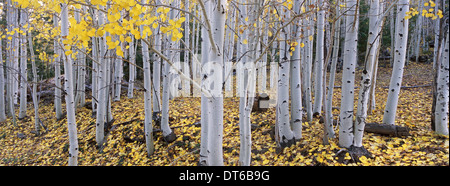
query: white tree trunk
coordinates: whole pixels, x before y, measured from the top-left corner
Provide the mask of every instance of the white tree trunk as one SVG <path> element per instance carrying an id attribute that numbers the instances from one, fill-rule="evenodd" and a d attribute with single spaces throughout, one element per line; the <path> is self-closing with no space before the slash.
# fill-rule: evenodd
<path id="1" fill-rule="evenodd" d="M 399 0 L 397 7 L 397 13 L 395 35 L 394 63 L 390 83 L 388 96 L 384 113 L 383 122 L 384 124 L 388 124 L 395 125 L 395 119 L 398 102 L 402 80 L 404 67 L 406 59 L 406 54 L 408 34 L 408 26 L 409 20 L 405 19 L 406 13 L 409 9 L 409 0 Z"/>
<path id="2" fill-rule="evenodd" d="M 0 47 L 0 92 L 2 92 L 2 94 L 5 90 L 4 88 L 6 83 L 5 83 L 3 63 L 3 49 L 4 48 Z M 7 118 L 6 117 L 6 113 L 5 97 L 3 96 L 1 97 L 0 98 L 0 122 L 4 122 Z M 2 40 L 0 37 L 0 46 L 2 46 Z"/>
<path id="3" fill-rule="evenodd" d="M 336 3 L 336 14 L 335 16 L 337 19 L 334 24 L 335 33 L 334 34 L 332 61 L 329 78 L 329 83 L 327 91 L 326 100 L 326 104 L 324 109 L 325 119 L 325 123 L 329 125 L 330 126 L 326 126 L 328 130 L 328 138 L 333 138 L 335 137 L 335 133 L 332 125 L 333 123 L 332 105 L 333 101 L 333 96 L 335 80 L 336 69 L 337 65 L 339 52 L 340 34 L 340 29 L 341 19 L 339 16 L 341 15 L 340 10 L 340 3 Z"/>
<path id="4" fill-rule="evenodd" d="M 161 112 L 161 58 L 155 53 L 153 57 L 153 83 L 153 87 L 152 91 L 153 91 L 152 97 L 153 101 L 153 112 Z M 158 26 L 155 36 L 154 35 L 155 41 L 155 49 L 161 51 L 161 45 L 162 41 L 161 38 L 161 34 L 159 30 L 160 27 Z"/>
<path id="5" fill-rule="evenodd" d="M 288 26 L 281 30 L 280 53 L 279 76 L 278 83 L 276 116 L 277 116 L 276 124 L 275 128 L 277 135 L 277 145 L 282 148 L 287 146 L 293 143 L 294 137 L 293 133 L 290 126 L 289 115 L 289 77 L 290 65 L 289 61 L 290 57 L 289 50 L 290 46 L 287 41 L 289 38 L 289 31 L 290 27 Z M 282 8 L 281 15 L 283 20 L 287 20 L 289 16 L 288 10 Z"/>
<path id="6" fill-rule="evenodd" d="M 216 46 L 211 45 L 211 47 L 215 47 L 216 50 L 212 52 L 210 64 L 214 67 L 210 72 L 210 76 L 213 80 L 213 84 L 208 87 L 212 93 L 212 97 L 207 100 L 211 105 L 211 115 L 206 116 L 209 118 L 208 135 L 209 140 L 208 144 L 208 148 L 210 152 L 210 165 L 217 166 L 223 166 L 223 151 L 222 147 L 223 137 L 223 93 L 222 89 L 223 75 L 223 49 L 225 25 L 225 22 L 227 10 L 227 1 L 216 0 L 206 5 L 206 8 L 210 10 L 212 17 L 211 24 L 212 28 L 211 29 L 214 41 L 210 42 L 216 44 Z"/>
<path id="7" fill-rule="evenodd" d="M 346 30 L 343 62 L 341 104 L 340 113 L 339 136 L 339 145 L 342 147 L 348 148 L 352 145 L 353 141 L 353 123 L 354 101 L 354 92 L 355 70 L 357 56 L 358 26 L 359 26 L 358 19 L 357 0 L 346 0 L 345 4 L 347 8 L 345 15 L 346 20 L 345 22 L 346 26 L 345 28 Z"/>
<path id="8" fill-rule="evenodd" d="M 186 19 L 184 25 L 185 31 L 184 35 L 186 46 L 185 44 L 185 48 L 188 48 L 190 51 L 191 47 L 189 46 L 190 40 L 190 14 L 187 14 L 186 12 L 185 17 Z M 189 63 L 191 63 L 190 56 L 188 50 L 184 50 L 184 55 L 183 72 L 187 77 L 191 77 L 190 72 L 190 67 Z M 191 90 L 190 85 L 190 81 L 186 79 L 184 79 L 182 80 L 183 84 L 183 88 L 182 88 L 184 96 L 189 97 L 191 93 L 190 90 Z M 190 6 L 189 0 L 185 0 L 184 2 L 185 10 L 189 12 L 189 4 Z"/>
<path id="9" fill-rule="evenodd" d="M 86 48 L 82 47 L 80 52 L 78 52 L 76 61 L 78 65 L 76 68 L 77 72 L 77 76 L 76 81 L 77 81 L 76 85 L 75 98 L 75 105 L 81 107 L 85 106 L 85 78 L 86 74 L 85 69 L 85 62 L 86 64 L 85 54 Z M 82 10 L 75 9 L 74 12 L 75 10 L 74 16 L 78 24 L 82 20 L 79 12 Z"/>
<path id="10" fill-rule="evenodd" d="M 354 140 L 353 145 L 357 147 L 362 147 L 362 138 L 364 133 L 364 129 L 366 122 L 368 108 L 369 104 L 370 90 L 373 76 L 374 64 L 376 61 L 378 46 L 379 35 L 381 30 L 379 25 L 383 19 L 378 16 L 383 12 L 379 12 L 380 0 L 370 0 L 369 19 L 369 29 L 367 45 L 366 56 L 365 64 L 361 80 L 358 102 L 356 117 L 356 121 L 354 125 Z"/>
<path id="11" fill-rule="evenodd" d="M 441 56 L 438 54 L 442 51 L 439 51 L 439 43 L 440 27 L 440 23 L 441 19 L 439 18 L 434 20 L 434 46 L 433 65 L 433 69 L 436 69 L 436 67 L 439 63 L 438 64 L 439 57 L 437 56 Z M 434 10 L 435 14 L 439 9 L 439 6 L 440 4 L 437 0 L 436 6 L 435 4 Z M 418 13 L 421 14 L 421 11 Z M 420 15 L 419 17 L 421 17 Z M 425 42 L 424 43 L 425 45 Z"/>
<path id="12" fill-rule="evenodd" d="M 163 65 L 163 81 L 162 79 L 163 87 L 162 103 L 161 120 L 161 127 L 163 134 L 165 140 L 169 142 L 173 140 L 169 139 L 171 138 L 175 135 L 171 129 L 170 130 L 169 121 L 169 101 L 171 94 L 171 89 L 172 89 L 176 89 L 172 91 L 177 91 L 178 89 L 174 87 L 170 88 L 172 85 L 179 85 L 174 82 L 170 72 L 171 67 L 167 61 Z M 168 46 L 169 59 L 173 61 L 174 61 L 174 59 L 178 60 L 180 58 L 175 58 L 174 50 L 178 48 L 178 46 L 175 42 L 171 41 L 169 37 L 165 35 L 167 45 L 165 46 Z M 176 14 L 174 9 L 171 9 L 169 15 L 170 13 L 170 19 L 174 19 Z M 177 0 L 173 1 L 171 5 L 175 5 L 180 4 L 175 1 Z M 175 61 L 176 63 L 180 61 Z"/>
<path id="13" fill-rule="evenodd" d="M 39 135 L 40 133 L 40 122 L 39 115 L 38 111 L 39 105 L 37 97 L 37 86 L 38 80 L 37 67 L 36 67 L 34 51 L 32 39 L 32 34 L 29 30 L 28 32 L 28 42 L 30 51 L 30 55 L 32 66 L 33 81 L 32 92 L 32 98 L 34 107 L 35 125 L 36 134 Z"/>
<path id="14" fill-rule="evenodd" d="M 449 131 L 448 127 L 449 119 L 448 117 L 449 115 L 449 65 L 448 60 L 449 62 L 449 33 L 447 29 L 447 36 L 444 50 L 443 55 L 443 59 L 440 64 L 439 68 L 439 72 L 437 86 L 436 106 L 435 113 L 435 129 L 437 134 L 445 135 L 449 135 Z"/>
<path id="15" fill-rule="evenodd" d="M 203 93 L 201 93 L 201 135 L 200 156 L 199 161 L 200 165 L 210 165 L 210 158 L 209 141 L 208 130 L 210 123 L 207 117 L 211 110 L 208 103 L 208 97 Z M 207 83 L 205 76 L 207 77 L 208 75 L 206 71 L 203 67 L 209 62 L 210 54 L 210 42 L 208 38 L 207 29 L 205 24 L 201 24 L 201 38 L 196 39 L 201 43 L 201 68 L 199 69 L 201 81 L 201 87 L 206 89 Z M 204 22 L 208 21 L 205 16 L 202 16 Z M 207 8 L 207 14 L 210 15 Z"/>
<path id="16" fill-rule="evenodd" d="M 106 70 L 107 66 L 107 61 L 104 57 L 106 54 L 106 34 L 99 38 L 99 44 L 100 58 L 99 62 L 100 64 L 98 74 L 98 96 L 96 123 L 96 138 L 97 146 L 102 145 L 104 138 L 104 127 L 106 120 L 106 111 L 107 97 L 106 95 L 108 91 L 107 82 L 108 75 Z M 102 11 L 98 11 L 98 19 L 99 25 L 103 25 L 105 22 L 105 16 Z M 102 6 L 101 9 L 105 9 Z"/>
<path id="17" fill-rule="evenodd" d="M 313 16 L 315 15 L 309 15 L 312 17 L 307 18 L 304 22 L 306 21 L 306 31 L 308 39 L 305 40 L 305 64 L 303 77 L 304 81 L 305 91 L 305 108 L 307 115 L 307 119 L 310 123 L 311 122 L 313 118 L 313 114 L 312 95 L 311 96 L 312 90 L 312 86 L 311 75 L 312 69 L 313 53 L 314 25 Z M 307 11 L 311 11 L 311 10 L 310 6 L 306 6 Z"/>
<path id="18" fill-rule="evenodd" d="M 75 109 L 73 88 L 72 69 L 72 60 L 70 55 L 68 55 L 63 57 L 64 61 L 65 81 L 64 85 L 65 87 L 66 97 L 65 95 L 66 103 L 67 116 L 69 139 L 69 157 L 68 166 L 77 166 L 78 150 L 78 146 L 77 131 L 75 115 Z M 64 39 L 69 33 L 68 9 L 68 5 L 61 3 L 61 35 Z"/>
<path id="19" fill-rule="evenodd" d="M 152 155 L 154 151 L 153 136 L 152 115 L 153 115 L 152 110 L 152 85 L 151 87 L 152 81 L 151 77 L 150 64 L 149 47 L 146 42 L 142 41 L 141 43 L 142 47 L 143 66 L 144 76 L 144 103 L 145 107 L 144 110 L 145 112 L 144 131 L 146 143 L 147 153 L 148 156 Z M 147 39 L 148 36 L 143 34 L 143 30 L 144 25 L 141 25 L 140 28 L 143 39 Z M 142 4 L 146 4 L 146 0 L 142 0 L 141 2 Z"/>
<path id="20" fill-rule="evenodd" d="M 317 13 L 317 30 L 316 53 L 316 61 L 314 69 L 315 69 L 315 86 L 313 113 L 316 114 L 321 115 L 323 95 L 323 80 L 324 56 L 324 35 L 325 13 L 325 7 L 323 7 L 323 0 L 318 0 L 318 6 L 319 10 Z"/>
<path id="21" fill-rule="evenodd" d="M 62 119 L 63 115 L 62 111 L 61 98 L 62 98 L 61 93 L 62 88 L 63 88 L 61 84 L 61 61 L 63 53 L 62 54 L 61 49 L 56 38 L 54 41 L 54 51 L 57 55 L 54 60 L 55 70 L 55 100 L 54 100 L 56 119 L 58 120 Z M 58 17 L 55 13 L 53 16 L 54 27 L 56 28 L 59 26 L 58 23 Z"/>
<path id="22" fill-rule="evenodd" d="M 415 46 L 415 52 L 414 50 L 416 62 L 420 61 L 419 60 L 421 41 L 422 30 L 423 24 L 422 25 L 423 16 L 418 16 L 417 18 L 415 30 L 415 38 L 417 38 L 416 42 L 414 42 Z M 423 2 L 424 1 L 420 0 L 418 2 L 418 8 L 419 14 L 421 14 L 423 9 Z M 439 4 L 438 2 L 437 4 Z"/>
<path id="23" fill-rule="evenodd" d="M 141 42 L 142 46 L 144 73 L 144 90 L 145 88 L 144 97 L 145 113 L 144 130 L 146 142 L 147 152 L 149 157 L 154 151 L 153 136 L 152 115 L 152 95 L 151 97 L 152 88 L 151 84 L 152 78 L 151 80 L 150 64 L 148 46 L 145 42 Z"/>
<path id="24" fill-rule="evenodd" d="M 301 29 L 300 25 L 302 25 L 302 20 L 298 18 L 297 25 L 292 26 L 295 28 L 293 29 L 295 36 L 295 40 L 298 44 L 295 46 L 295 50 L 291 59 L 291 64 L 290 68 L 291 72 L 291 98 L 292 96 L 291 105 L 291 112 L 292 128 L 295 140 L 298 140 L 302 138 L 302 118 L 303 114 L 302 109 L 302 96 L 301 77 L 300 73 L 301 69 L 300 54 L 301 52 L 300 43 L 302 43 L 301 37 Z M 301 9 L 300 7 L 302 2 L 299 0 L 294 1 L 294 10 L 296 14 L 300 14 Z"/>
<path id="25" fill-rule="evenodd" d="M 134 85 L 136 70 L 136 50 L 135 43 L 136 43 L 133 35 L 130 34 L 132 40 L 129 44 L 129 54 L 130 58 L 129 69 L 129 77 L 128 90 L 127 94 L 128 98 L 133 98 L 134 96 Z"/>
<path id="26" fill-rule="evenodd" d="M 24 34 L 19 34 L 20 46 L 20 96 L 19 119 L 21 119 L 25 118 L 27 109 L 27 84 L 28 86 L 27 79 L 27 45 L 26 32 L 23 27 L 27 22 L 27 13 L 25 9 L 21 9 L 20 12 L 20 27 L 23 32 L 24 30 Z"/>

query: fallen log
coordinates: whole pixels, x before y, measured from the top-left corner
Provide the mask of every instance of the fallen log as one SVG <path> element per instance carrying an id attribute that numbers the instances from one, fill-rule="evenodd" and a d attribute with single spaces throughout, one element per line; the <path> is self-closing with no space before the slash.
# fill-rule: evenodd
<path id="1" fill-rule="evenodd" d="M 365 126 L 364 131 L 366 132 L 379 134 L 384 135 L 388 135 L 396 137 L 408 136 L 410 135 L 408 127 L 399 126 L 395 125 L 385 124 L 371 123 L 367 123 Z"/>

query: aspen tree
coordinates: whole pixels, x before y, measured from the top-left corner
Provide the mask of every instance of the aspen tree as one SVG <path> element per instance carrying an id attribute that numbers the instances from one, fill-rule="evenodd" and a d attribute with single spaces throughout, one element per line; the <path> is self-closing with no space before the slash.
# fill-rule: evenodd
<path id="1" fill-rule="evenodd" d="M 75 114 L 74 94 L 73 89 L 72 68 L 72 60 L 70 54 L 66 53 L 63 57 L 64 65 L 64 70 L 66 75 L 64 81 L 65 90 L 66 94 L 65 98 L 66 102 L 67 117 L 69 138 L 69 157 L 68 166 L 76 166 L 78 157 L 78 144 L 76 123 Z M 69 34 L 69 25 L 68 14 L 69 8 L 67 4 L 61 2 L 61 35 L 64 40 Z"/>
<path id="2" fill-rule="evenodd" d="M 300 47 L 302 42 L 301 37 L 301 29 L 302 21 L 299 17 L 293 26 L 294 43 L 296 43 L 291 60 L 291 64 L 290 68 L 291 72 L 291 112 L 292 128 L 295 140 L 300 140 L 302 137 L 302 114 L 303 116 L 302 107 L 302 92 L 300 71 L 301 71 L 301 58 L 300 54 L 301 50 Z M 296 14 L 300 14 L 302 1 L 300 0 L 294 0 L 294 11 Z"/>
<path id="3" fill-rule="evenodd" d="M 214 67 L 210 73 L 211 78 L 213 79 L 214 87 L 209 87 L 212 91 L 212 96 L 207 100 L 211 105 L 211 115 L 208 116 L 209 120 L 208 133 L 209 142 L 208 143 L 208 148 L 210 152 L 210 165 L 217 166 L 223 165 L 223 151 L 222 147 L 223 137 L 223 93 L 222 89 L 223 75 L 223 49 L 225 26 L 225 22 L 227 10 L 227 2 L 222 0 L 215 0 L 206 5 L 206 8 L 210 10 L 212 17 L 210 24 L 209 32 L 212 32 L 213 40 L 211 43 L 212 53 L 210 57 L 211 61 L 207 64 L 210 64 Z"/>
<path id="4" fill-rule="evenodd" d="M 21 29 L 23 33 L 19 34 L 20 48 L 20 98 L 19 117 L 18 115 L 19 120 L 25 118 L 26 114 L 27 106 L 27 90 L 28 86 L 27 77 L 27 44 L 26 33 L 28 33 L 24 30 L 24 26 L 27 22 L 27 14 L 26 9 L 20 9 L 20 20 L 19 24 Z"/>
<path id="5" fill-rule="evenodd" d="M 324 37 L 325 17 L 325 12 L 324 1 L 322 0 L 318 0 L 317 3 L 318 7 L 317 16 L 317 29 L 316 52 L 316 58 L 314 67 L 315 71 L 314 70 L 315 75 L 314 98 L 313 112 L 314 114 L 321 115 L 322 108 L 323 90 L 322 91 L 323 85 L 323 71 L 325 59 L 324 58 Z"/>
<path id="6" fill-rule="evenodd" d="M 340 113 L 339 136 L 339 145 L 342 147 L 348 148 L 352 145 L 353 141 L 353 135 L 354 127 L 353 129 L 354 95 L 355 67 L 356 66 L 357 54 L 358 29 L 359 25 L 358 20 L 357 0 L 345 0 L 346 9 L 345 18 L 346 19 L 345 24 L 345 31 L 346 29 L 345 40 L 342 79 L 342 85 L 341 104 Z"/>
<path id="7" fill-rule="evenodd" d="M 277 146 L 283 148 L 290 145 L 294 142 L 294 136 L 292 131 L 290 127 L 289 116 L 289 82 L 290 62 L 289 64 L 290 56 L 289 52 L 290 46 L 288 43 L 290 26 L 285 26 L 287 27 L 282 28 L 280 35 L 281 36 L 280 47 L 280 57 L 278 87 L 277 93 L 276 122 L 275 130 L 277 141 Z M 289 11 L 287 7 L 283 6 L 280 9 L 281 19 L 282 23 L 285 23 L 289 17 Z"/>
<path id="8" fill-rule="evenodd" d="M 369 104 L 370 91 L 371 85 L 373 81 L 374 65 L 377 59 L 377 53 L 379 42 L 379 37 L 381 30 L 381 26 L 383 19 L 378 16 L 381 15 L 380 8 L 380 0 L 370 0 L 369 19 L 369 29 L 366 54 L 366 58 L 363 73 L 361 79 L 359 95 L 358 102 L 358 106 L 356 116 L 356 120 L 354 126 L 354 140 L 353 145 L 357 147 L 362 147 L 362 139 L 364 132 L 364 128 L 366 123 L 367 113 Z"/>
<path id="9" fill-rule="evenodd" d="M 403 76 L 403 72 L 406 59 L 406 54 L 408 34 L 408 26 L 409 20 L 405 19 L 406 13 L 409 9 L 409 0 L 399 0 L 397 6 L 397 14 L 395 28 L 395 42 L 394 61 L 391 79 L 390 82 L 387 100 L 383 118 L 383 123 L 388 124 L 395 125 L 395 119 L 397 108 L 400 91 Z"/>
<path id="10" fill-rule="evenodd" d="M 6 83 L 5 84 L 4 73 L 3 51 L 3 47 L 0 47 L 0 92 L 4 92 L 4 88 Z M 4 122 L 7 118 L 6 117 L 6 113 L 5 97 L 3 96 L 1 97 L 0 98 L 0 122 Z M 0 36 L 0 46 L 2 46 L 2 39 Z M 1 16 L 2 12 L 0 9 L 0 14 Z"/>
<path id="11" fill-rule="evenodd" d="M 437 134 L 445 135 L 449 135 L 449 128 L 448 130 L 449 117 L 448 119 L 449 111 L 449 62 L 448 64 L 449 58 L 449 31 L 447 30 L 446 40 L 445 43 L 445 47 L 442 54 L 442 60 L 439 66 L 439 70 L 437 86 L 437 94 L 435 114 L 435 128 Z"/>
<path id="12" fill-rule="evenodd" d="M 61 98 L 62 98 L 61 91 L 63 88 L 61 84 L 61 65 L 62 55 L 61 48 L 58 42 L 59 37 L 58 37 L 54 39 L 54 44 L 53 48 L 56 55 L 54 59 L 55 71 L 55 97 L 54 101 L 56 118 L 58 120 L 62 119 L 63 115 L 62 111 Z M 58 21 L 59 22 L 56 12 L 53 16 L 54 29 L 55 28 L 59 27 Z"/>
<path id="13" fill-rule="evenodd" d="M 151 95 L 152 91 L 151 80 L 150 64 L 149 47 L 146 42 L 142 41 L 141 44 L 142 44 L 142 48 L 144 79 L 144 103 L 145 107 L 144 110 L 145 112 L 144 131 L 148 156 L 150 156 L 154 151 L 153 137 L 152 114 L 152 97 Z M 140 26 L 140 30 L 143 40 L 147 39 L 147 35 L 143 33 L 144 28 L 144 24 Z M 146 4 L 146 0 L 141 0 L 142 4 Z"/>

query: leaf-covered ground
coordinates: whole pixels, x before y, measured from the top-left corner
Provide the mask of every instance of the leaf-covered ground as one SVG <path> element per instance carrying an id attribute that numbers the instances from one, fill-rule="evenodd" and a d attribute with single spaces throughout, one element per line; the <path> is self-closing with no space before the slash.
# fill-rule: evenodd
<path id="1" fill-rule="evenodd" d="M 337 162 L 336 153 L 340 150 L 337 139 L 330 140 L 330 145 L 322 145 L 322 138 L 323 128 L 318 119 L 309 122 L 303 122 L 303 139 L 292 146 L 278 152 L 274 141 L 270 135 L 270 131 L 275 122 L 275 109 L 270 109 L 266 112 L 255 112 L 252 116 L 252 122 L 257 126 L 252 132 L 252 165 L 293 165 L 297 166 L 342 165 L 449 165 L 449 141 L 448 136 L 437 136 L 430 130 L 431 96 L 431 87 L 426 87 L 402 89 L 397 114 L 397 125 L 408 126 L 411 130 L 411 136 L 402 138 L 383 136 L 371 133 L 364 133 L 364 145 L 373 155 L 373 159 L 362 157 L 358 163 L 353 162 L 345 164 Z M 78 165 L 197 165 L 199 155 L 200 133 L 200 98 L 177 98 L 170 101 L 170 124 L 177 136 L 176 142 L 168 143 L 163 140 L 161 132 L 156 130 L 154 134 L 155 146 L 155 152 L 151 157 L 147 157 L 143 134 L 144 106 L 142 93 L 136 90 L 136 98 L 130 100 L 123 95 L 120 102 L 113 102 L 112 107 L 115 120 L 107 137 L 107 143 L 102 150 L 95 147 L 95 118 L 91 118 L 92 112 L 89 108 L 79 108 L 77 112 L 77 120 L 79 147 Z M 0 165 L 67 165 L 68 155 L 68 133 L 65 119 L 56 121 L 52 102 L 41 102 L 39 111 L 41 119 L 49 130 L 38 136 L 34 134 L 34 117 L 28 117 L 22 121 L 18 121 L 18 127 L 14 127 L 9 119 L 5 122 L 0 123 Z M 224 98 L 224 136 L 223 145 L 225 165 L 238 165 L 239 153 L 239 132 L 238 123 L 239 119 L 238 98 Z M 382 88 L 389 85 L 390 68 L 380 68 L 378 73 L 376 109 L 368 116 L 368 122 L 376 122 L 381 123 L 388 88 Z M 432 71 L 431 65 L 413 63 L 405 68 L 403 86 L 431 85 Z M 333 106 L 338 108 L 340 104 L 340 89 L 336 87 Z M 340 85 L 341 74 L 337 74 L 337 86 Z M 33 116 L 33 110 L 29 109 L 27 115 Z M 334 113 L 336 119 L 339 112 L 336 108 Z M 352 159 L 347 154 L 346 159 Z M 160 127 L 154 126 L 155 130 Z"/>

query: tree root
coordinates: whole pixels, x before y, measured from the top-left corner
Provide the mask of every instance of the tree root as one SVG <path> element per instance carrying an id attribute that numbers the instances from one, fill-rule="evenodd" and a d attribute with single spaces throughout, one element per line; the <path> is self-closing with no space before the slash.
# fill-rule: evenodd
<path id="1" fill-rule="evenodd" d="M 347 164 L 352 163 L 356 163 L 360 162 L 359 157 L 360 159 L 363 155 L 364 156 L 367 158 L 373 158 L 372 154 L 362 146 L 363 147 L 356 147 L 352 145 L 348 148 L 345 148 L 338 151 L 334 157 L 338 157 L 338 160 L 336 160 L 340 163 Z M 349 155 L 350 159 L 346 157 L 347 152 Z"/>

